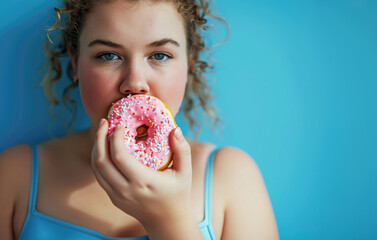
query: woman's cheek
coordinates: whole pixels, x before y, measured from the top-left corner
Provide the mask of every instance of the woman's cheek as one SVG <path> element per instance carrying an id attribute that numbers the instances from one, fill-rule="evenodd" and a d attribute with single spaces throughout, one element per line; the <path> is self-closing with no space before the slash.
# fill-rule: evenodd
<path id="1" fill-rule="evenodd" d="M 163 79 L 163 84 L 160 82 L 161 93 L 159 95 L 161 96 L 161 100 L 165 102 L 168 106 L 174 115 L 176 115 L 182 103 L 185 91 L 185 89 L 187 81 L 187 67 L 185 66 L 181 66 L 176 68 L 176 71 L 172 72 L 167 76 Z"/>
<path id="2" fill-rule="evenodd" d="M 88 115 L 92 121 L 106 116 L 107 112 L 111 105 L 114 100 L 114 86 L 111 86 L 111 83 L 115 81 L 110 79 L 109 80 L 109 76 L 99 71 L 90 71 L 81 73 L 79 79 L 80 88 L 80 92 L 83 104 L 86 110 Z"/>

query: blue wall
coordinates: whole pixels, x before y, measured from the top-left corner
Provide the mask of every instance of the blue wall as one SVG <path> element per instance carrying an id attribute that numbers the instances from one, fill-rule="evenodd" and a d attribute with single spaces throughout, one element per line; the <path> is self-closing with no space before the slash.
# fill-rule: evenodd
<path id="1" fill-rule="evenodd" d="M 282 239 L 377 239 L 377 174 L 377 107 L 377 3 L 371 0 L 307 0 L 285 0 L 241 0 L 235 1 L 217 0 L 217 8 L 230 25 L 231 35 L 225 44 L 215 49 L 213 56 L 217 60 L 214 92 L 225 126 L 221 140 L 213 137 L 210 130 L 204 130 L 201 140 L 216 140 L 219 145 L 232 145 L 244 149 L 256 160 L 263 174 L 271 199 Z M 41 38 L 44 29 L 51 24 L 50 11 L 56 1 L 46 0 L 3 2 L 0 17 L 0 48 L 2 55 L 0 59 L 0 150 L 17 143 L 35 143 L 49 138 L 47 128 L 49 124 L 55 135 L 64 134 L 63 128 L 58 124 L 53 124 L 46 110 L 47 104 L 42 91 L 37 85 L 40 81 L 38 71 L 43 62 Z M 86 116 L 81 114 L 77 130 L 89 125 Z M 219 28 L 219 33 L 214 35 L 220 41 L 223 37 L 224 29 Z"/>

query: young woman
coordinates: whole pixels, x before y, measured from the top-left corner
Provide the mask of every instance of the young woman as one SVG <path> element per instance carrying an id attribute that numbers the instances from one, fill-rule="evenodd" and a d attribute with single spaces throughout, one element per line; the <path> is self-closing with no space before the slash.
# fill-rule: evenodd
<path id="1" fill-rule="evenodd" d="M 21 145 L 5 150 L 0 157 L 0 239 L 132 239 L 233 239 L 279 239 L 274 216 L 262 178 L 255 163 L 247 154 L 235 148 L 225 147 L 219 149 L 213 144 L 186 140 L 179 127 L 172 131 L 170 137 L 173 160 L 172 167 L 163 171 L 155 171 L 135 161 L 125 149 L 123 143 L 123 128 L 117 128 L 108 141 L 107 136 L 108 123 L 105 118 L 112 103 L 130 94 L 149 94 L 161 99 L 176 116 L 185 98 L 187 113 L 193 106 L 193 97 L 197 98 L 205 111 L 211 112 L 207 101 L 209 96 L 202 73 L 209 66 L 198 58 L 204 47 L 200 32 L 205 26 L 205 16 L 208 12 L 208 5 L 206 1 L 168 0 L 163 1 L 101 0 L 66 0 L 64 10 L 55 9 L 59 18 L 53 29 L 62 29 L 63 45 L 50 51 L 51 68 L 44 80 L 45 89 L 50 101 L 55 100 L 49 92 L 53 82 L 59 80 L 61 74 L 57 56 L 68 53 L 70 60 L 69 75 L 72 80 L 72 87 L 79 86 L 82 101 L 91 122 L 90 129 L 44 142 L 36 146 Z"/>

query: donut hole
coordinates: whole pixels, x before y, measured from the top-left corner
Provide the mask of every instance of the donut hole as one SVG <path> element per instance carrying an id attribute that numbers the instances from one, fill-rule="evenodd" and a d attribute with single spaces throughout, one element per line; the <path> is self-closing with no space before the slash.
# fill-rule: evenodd
<path id="1" fill-rule="evenodd" d="M 135 138 L 136 141 L 146 141 L 148 138 L 148 129 L 149 127 L 145 124 L 144 124 L 140 126 L 136 129 L 137 135 Z"/>

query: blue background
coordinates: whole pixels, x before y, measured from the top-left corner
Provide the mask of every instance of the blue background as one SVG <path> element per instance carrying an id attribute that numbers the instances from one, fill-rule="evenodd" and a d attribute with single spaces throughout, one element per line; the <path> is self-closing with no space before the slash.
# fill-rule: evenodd
<path id="1" fill-rule="evenodd" d="M 213 51 L 213 55 L 217 62 L 213 89 L 224 126 L 222 137 L 214 136 L 209 128 L 204 131 L 200 139 L 214 141 L 221 145 L 233 145 L 245 150 L 253 157 L 261 169 L 275 213 L 281 239 L 377 239 L 377 150 L 377 107 L 377 2 L 370 0 L 296 0 L 262 0 L 241 0 L 235 1 L 217 0 L 217 9 L 230 25 L 231 33 L 227 42 Z M 0 150 L 18 143 L 35 143 L 49 138 L 48 125 L 55 136 L 65 134 L 62 125 L 54 122 L 47 112 L 47 102 L 39 85 L 41 78 L 38 72 L 44 61 L 41 44 L 43 31 L 52 24 L 52 8 L 57 1 L 45 0 L 3 1 L 0 12 L 0 112 Z M 223 40 L 225 28 L 220 26 L 213 34 L 214 43 Z M 81 129 L 89 124 L 85 114 L 81 112 L 76 129 Z"/>

